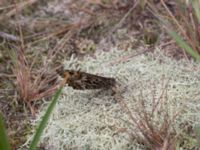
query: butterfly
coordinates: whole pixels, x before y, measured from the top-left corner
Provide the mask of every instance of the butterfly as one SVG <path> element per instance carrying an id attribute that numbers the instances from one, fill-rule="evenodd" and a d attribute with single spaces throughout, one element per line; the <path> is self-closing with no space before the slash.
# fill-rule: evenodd
<path id="1" fill-rule="evenodd" d="M 88 73 L 79 71 L 71 70 L 66 70 L 63 72 L 64 84 L 68 84 L 68 86 L 70 86 L 74 89 L 80 90 L 91 89 L 108 89 L 114 86 L 115 86 L 116 82 L 117 81 L 113 78 L 108 77 L 104 77 Z"/>

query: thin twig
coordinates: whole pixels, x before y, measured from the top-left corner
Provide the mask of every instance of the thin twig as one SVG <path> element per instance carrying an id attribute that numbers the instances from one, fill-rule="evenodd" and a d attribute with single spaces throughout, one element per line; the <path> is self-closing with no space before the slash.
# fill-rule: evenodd
<path id="1" fill-rule="evenodd" d="M 129 10 L 123 17 L 119 22 L 119 23 L 115 25 L 111 31 L 108 33 L 111 34 L 119 28 L 120 28 L 123 23 L 126 19 L 136 7 L 137 6 L 139 2 L 137 0 Z"/>
<path id="2" fill-rule="evenodd" d="M 16 15 L 16 9 L 18 9 L 19 13 L 20 12 L 26 7 L 38 1 L 36 0 L 30 0 L 22 2 L 18 4 L 17 3 L 17 8 L 16 8 L 13 9 L 6 14 L 1 16 L 0 17 L 0 21 L 2 21 L 4 19 L 9 18 L 15 15 Z"/>
<path id="3" fill-rule="evenodd" d="M 116 64 L 125 62 L 130 60 L 131 58 L 145 53 L 151 51 L 151 48 L 147 48 L 147 49 L 142 50 L 144 51 L 138 52 L 136 55 L 134 51 L 133 53 L 128 55 L 129 56 L 125 56 L 117 60 L 115 60 L 115 61 L 110 63 L 109 65 L 115 65 Z"/>
<path id="4" fill-rule="evenodd" d="M 0 79 L 2 77 L 11 78 L 15 78 L 16 76 L 12 74 L 0 73 Z"/>
<path id="5" fill-rule="evenodd" d="M 170 16 L 174 21 L 180 30 L 182 34 L 183 34 L 186 39 L 187 37 L 187 39 L 191 44 L 190 40 L 187 35 L 185 31 L 179 23 L 178 21 L 174 16 L 166 5 L 164 1 L 162 0 L 161 1 L 161 3 L 164 7 Z M 183 53 L 188 62 L 189 62 L 189 59 L 187 55 L 186 54 L 185 50 L 183 50 Z"/>
<path id="6" fill-rule="evenodd" d="M 19 42 L 20 40 L 20 38 L 14 35 L 3 32 L 0 31 L 0 37 L 4 38 L 11 41 L 15 41 Z"/>

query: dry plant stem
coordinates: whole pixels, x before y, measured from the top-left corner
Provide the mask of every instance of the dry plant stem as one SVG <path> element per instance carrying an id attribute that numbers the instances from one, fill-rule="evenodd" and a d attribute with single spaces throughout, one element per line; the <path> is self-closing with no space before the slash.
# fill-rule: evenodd
<path id="1" fill-rule="evenodd" d="M 42 77 L 45 73 L 46 71 L 47 73 L 48 66 L 49 64 L 60 50 L 65 46 L 66 42 L 70 39 L 73 34 L 73 33 L 74 32 L 70 31 L 66 34 L 65 35 L 62 39 L 61 39 L 57 45 L 53 50 L 49 52 L 47 57 L 49 57 L 46 59 L 51 61 L 46 61 L 46 62 L 43 68 L 42 68 L 40 76 L 37 77 L 33 85 L 34 86 L 38 86 L 38 82 L 40 87 L 42 84 L 40 81 L 41 79 L 41 75 Z"/>
<path id="2" fill-rule="evenodd" d="M 188 37 L 185 31 L 182 27 L 178 22 L 177 20 L 168 8 L 163 0 L 161 0 L 161 2 L 164 7 L 170 16 L 174 21 L 177 25 L 181 32 L 184 36 L 186 38 L 188 38 L 186 39 L 190 42 L 188 43 L 192 43 Z M 189 63 L 189 58 L 187 56 L 185 51 L 183 50 L 182 50 L 185 57 L 188 61 Z"/>
<path id="3" fill-rule="evenodd" d="M 168 8 L 163 0 L 161 0 L 161 2 L 164 7 L 170 16 L 174 21 L 176 23 L 178 27 L 181 31 L 184 36 L 187 37 L 185 30 L 184 30 L 177 20 Z"/>
<path id="4" fill-rule="evenodd" d="M 15 73 L 17 78 L 17 82 L 21 97 L 24 99 L 25 102 L 28 98 L 28 93 L 31 91 L 28 91 L 30 86 L 30 70 L 27 68 L 26 63 L 27 65 L 26 59 L 23 53 L 23 50 L 21 49 L 20 48 L 17 52 L 18 61 L 14 69 L 15 69 L 14 72 Z"/>
<path id="5" fill-rule="evenodd" d="M 8 74 L 4 73 L 0 73 L 0 79 L 2 77 L 11 78 L 15 78 L 15 75 Z"/>
<path id="6" fill-rule="evenodd" d="M 141 93 L 139 101 L 140 106 L 140 110 L 135 110 L 139 113 L 135 114 L 139 117 L 134 117 L 131 111 L 124 100 L 120 93 L 120 92 L 117 87 L 114 90 L 116 94 L 114 95 L 116 100 L 117 100 L 123 109 L 124 110 L 125 110 L 129 117 L 132 121 L 132 125 L 137 127 L 140 133 L 142 134 L 143 138 L 141 136 L 134 132 L 133 137 L 138 141 L 139 141 L 144 144 L 147 145 L 153 149 L 160 150 L 174 150 L 175 145 L 174 147 L 175 142 L 171 136 L 171 131 L 170 129 L 172 125 L 179 113 L 175 113 L 172 118 L 171 120 L 169 117 L 169 113 L 165 107 L 166 102 L 167 98 L 165 95 L 167 94 L 167 90 L 168 82 L 164 82 L 164 78 L 163 76 L 162 81 L 163 81 L 161 85 L 162 91 L 160 95 L 156 99 L 155 92 L 154 90 L 153 94 L 153 98 L 152 107 L 150 114 L 147 110 L 144 99 L 145 99 L 142 93 L 141 91 Z M 156 127 L 155 128 L 153 117 L 154 119 L 154 115 L 156 112 L 161 113 L 163 113 L 163 117 L 161 126 L 160 127 L 156 125 Z M 159 112 L 161 111 L 166 111 L 164 112 Z M 154 89 L 155 90 L 155 86 Z"/>
<path id="7" fill-rule="evenodd" d="M 75 5 L 71 8 L 79 11 L 81 11 L 88 14 L 92 16 L 96 16 L 98 15 L 88 9 L 84 8 L 79 8 Z"/>
<path id="8" fill-rule="evenodd" d="M 64 35 L 64 36 L 58 43 L 52 51 L 50 51 L 50 54 L 49 52 L 47 56 L 48 58 L 48 59 L 52 60 L 61 49 L 63 49 L 63 48 L 69 40 L 74 35 L 75 31 L 74 29 L 70 29 L 72 30 L 68 31 L 68 33 Z"/>
<path id="9" fill-rule="evenodd" d="M 159 47 L 161 49 L 169 45 L 171 45 L 177 42 L 173 41 L 175 40 L 170 40 L 170 41 L 163 43 L 160 44 Z"/>
<path id="10" fill-rule="evenodd" d="M 27 105 L 31 112 L 31 114 L 34 118 L 36 115 L 34 108 L 29 101 L 28 103 L 27 101 Z"/>
<path id="11" fill-rule="evenodd" d="M 35 101 L 39 99 L 43 99 L 42 98 L 50 96 L 54 93 L 55 93 L 55 92 L 59 87 L 59 85 L 55 85 L 53 86 L 49 89 L 39 94 L 35 95 L 34 96 L 31 100 L 31 101 Z"/>
<path id="12" fill-rule="evenodd" d="M 161 94 L 159 98 L 158 99 L 157 103 L 153 103 L 155 104 L 152 110 L 152 115 L 154 113 L 159 104 L 162 104 L 165 105 L 163 104 L 164 98 L 164 95 L 167 95 L 167 90 L 168 82 L 169 82 L 168 80 L 165 84 L 164 82 L 164 78 L 162 78 L 162 89 L 163 89 Z M 153 101 L 155 101 L 154 99 Z M 162 102 L 161 100 L 162 100 L 163 100 Z M 162 107 L 162 105 L 160 106 Z M 164 107 L 163 105 L 163 109 Z"/>
<path id="13" fill-rule="evenodd" d="M 137 5 L 138 7 L 138 2 L 139 4 L 138 0 L 136 0 L 136 1 L 133 5 L 129 10 L 123 17 L 119 22 L 119 23 L 115 25 L 113 29 L 110 29 L 112 30 L 108 33 L 108 37 L 109 36 L 119 28 L 120 28 L 123 23 L 126 19 L 136 7 Z"/>
<path id="14" fill-rule="evenodd" d="M 24 43 L 24 39 L 22 31 L 21 25 L 19 21 L 19 11 L 20 11 L 17 6 L 16 1 L 15 4 L 16 10 L 17 18 L 16 16 L 17 22 L 17 26 L 20 34 L 20 38 L 21 46 L 22 51 L 24 51 L 25 46 Z"/>
<path id="15" fill-rule="evenodd" d="M 154 129 L 154 126 L 152 124 L 153 120 L 152 119 L 153 116 L 149 116 L 149 115 L 146 109 L 146 105 L 145 107 L 143 96 L 142 95 L 142 99 L 140 99 L 140 104 L 141 104 L 140 108 L 142 108 L 141 113 L 138 113 L 140 120 L 140 126 L 142 126 L 142 130 L 139 132 L 142 132 L 143 136 L 148 139 L 149 143 L 150 146 L 151 144 L 152 143 L 156 143 L 156 145 L 160 145 L 160 144 L 162 140 L 162 138 L 158 131 Z"/>
<path id="16" fill-rule="evenodd" d="M 16 15 L 16 9 L 18 9 L 18 12 L 22 11 L 24 8 L 28 6 L 33 4 L 34 3 L 38 1 L 36 0 L 30 0 L 26 1 L 26 0 L 25 1 L 20 3 L 16 5 L 17 7 L 13 9 L 6 14 L 2 16 L 0 16 L 0 21 L 2 21 L 4 19 L 9 18 L 14 15 Z"/>
<path id="17" fill-rule="evenodd" d="M 87 2 L 87 3 L 101 6 L 103 8 L 108 9 L 112 8 L 112 6 L 105 4 L 103 4 L 101 0 L 96 0 L 98 1 L 94 0 L 86 0 Z M 112 1 L 111 0 L 111 2 L 112 2 Z"/>
<path id="18" fill-rule="evenodd" d="M 195 24 L 195 21 L 192 13 L 189 14 L 189 15 L 191 22 L 193 30 L 194 31 L 196 32 L 191 32 L 192 36 L 193 34 L 192 39 L 192 43 L 190 43 L 193 49 L 199 51 L 199 47 L 198 46 L 200 43 L 199 39 L 198 41 L 199 38 L 199 34 L 198 25 Z"/>
<path id="19" fill-rule="evenodd" d="M 129 108 L 126 103 L 125 103 L 121 94 L 120 95 L 120 90 L 119 92 L 117 87 L 114 87 L 113 90 L 115 93 L 115 95 L 114 96 L 116 101 L 119 102 L 124 109 L 125 111 L 126 109 L 127 113 L 132 120 L 134 120 L 134 122 L 137 122 L 136 118 L 134 118 Z"/>
<path id="20" fill-rule="evenodd" d="M 4 32 L 0 32 L 0 37 L 4 38 L 11 41 L 15 41 L 19 42 L 20 40 L 20 38 L 11 34 L 6 33 Z"/>
<path id="21" fill-rule="evenodd" d="M 152 93 L 152 101 L 153 99 L 152 104 L 153 107 L 152 111 L 151 116 L 153 116 L 153 111 L 154 113 L 155 108 L 158 104 L 157 105 L 158 101 L 156 103 L 156 86 L 157 85 L 153 84 Z"/>
<path id="22" fill-rule="evenodd" d="M 17 82 L 20 94 L 20 96 L 25 102 L 29 103 L 36 100 L 41 99 L 48 96 L 52 95 L 58 87 L 58 84 L 55 84 L 49 88 L 47 87 L 49 86 L 48 83 L 56 78 L 52 78 L 48 79 L 48 76 L 43 79 L 41 74 L 38 74 L 36 79 L 31 79 L 31 71 L 28 65 L 27 64 L 26 59 L 24 53 L 24 51 L 21 47 L 17 52 L 18 61 L 17 62 L 15 69 L 15 73 L 17 78 Z M 31 110 L 32 114 L 34 114 L 34 112 L 35 111 Z M 32 109 L 31 106 L 30 108 Z"/>
<path id="23" fill-rule="evenodd" d="M 74 30 L 80 28 L 80 24 L 79 23 L 77 24 L 69 24 L 64 27 L 61 28 L 63 29 L 59 29 L 55 31 L 52 33 L 51 33 L 48 35 L 45 34 L 44 36 L 36 38 L 39 39 L 32 42 L 31 43 L 31 44 L 35 44 L 35 43 L 43 41 L 51 38 L 52 37 L 53 37 L 66 32 L 68 31 L 71 32 L 69 31 Z"/>
<path id="24" fill-rule="evenodd" d="M 189 33 L 189 38 L 187 38 L 191 40 L 189 41 L 191 46 L 193 49 L 198 51 L 198 46 L 195 45 L 199 45 L 199 41 L 198 44 L 196 40 L 197 36 L 197 31 L 196 33 L 197 30 L 194 19 L 192 14 L 190 11 L 189 15 L 189 19 L 191 20 L 189 23 L 187 18 L 185 19 L 186 21 L 185 20 L 186 23 L 184 24 L 188 25 L 184 28 L 186 28 L 192 33 Z M 193 28 L 190 28 L 191 27 Z M 196 32 L 193 32 L 194 31 Z"/>
<path id="25" fill-rule="evenodd" d="M 130 124 L 133 124 L 131 125 L 136 124 L 137 128 L 142 131 L 143 131 L 143 130 L 140 125 L 141 124 L 137 122 L 139 121 L 132 115 L 132 113 L 127 105 L 124 101 L 122 95 L 120 94 L 120 90 L 119 92 L 117 87 L 113 87 L 115 88 L 113 89 L 116 94 L 114 96 L 116 101 L 120 103 L 122 107 L 127 113 L 129 117 L 130 117 L 133 122 Z"/>
<path id="26" fill-rule="evenodd" d="M 40 53 L 39 49 L 36 53 L 35 57 L 34 57 L 32 62 L 30 66 L 30 70 L 32 70 L 34 66 L 34 65 L 36 62 Z"/>
<path id="27" fill-rule="evenodd" d="M 58 45 L 51 51 L 49 52 L 48 56 L 48 60 L 52 60 L 45 63 L 45 64 L 43 68 L 41 70 L 39 75 L 38 73 L 36 77 L 32 82 L 30 78 L 30 72 L 31 72 L 27 65 L 25 56 L 24 55 L 24 50 L 21 48 L 19 51 L 19 60 L 20 62 L 18 66 L 19 66 L 18 75 L 17 74 L 19 86 L 21 92 L 21 96 L 24 100 L 28 102 L 35 101 L 42 98 L 52 95 L 59 86 L 58 84 L 54 84 L 51 88 L 48 88 L 49 85 L 48 84 L 49 82 L 54 80 L 56 78 L 55 77 L 48 79 L 48 76 L 44 76 L 46 77 L 43 79 L 42 78 L 47 71 L 49 63 L 51 63 L 51 62 L 58 52 L 59 51 L 63 48 L 66 43 L 70 38 L 73 34 L 72 33 L 74 32 L 69 31 L 60 41 Z M 36 58 L 35 58 L 31 65 L 31 69 L 33 67 L 34 63 L 36 60 Z M 21 36 L 22 38 L 23 41 L 23 36 Z M 34 112 L 31 109 L 32 113 Z M 21 29 L 22 28 L 18 29 L 21 30 Z"/>
<path id="28" fill-rule="evenodd" d="M 15 6 L 16 5 L 12 4 L 11 5 L 3 7 L 0 7 L 0 11 L 5 9 L 14 8 Z"/>
<path id="29" fill-rule="evenodd" d="M 189 14 L 190 18 L 191 22 L 190 22 L 192 26 L 194 31 L 197 31 L 194 20 L 192 14 L 192 13 Z M 194 37 L 197 37 L 197 33 L 195 32 L 193 33 L 195 34 Z"/>
<path id="30" fill-rule="evenodd" d="M 147 48 L 143 50 L 144 51 L 138 52 L 136 55 L 134 51 L 133 53 L 128 55 L 129 56 L 125 56 L 117 60 L 115 60 L 115 61 L 110 63 L 109 65 L 116 65 L 116 64 L 125 62 L 129 60 L 133 57 L 143 54 L 152 50 L 152 48 Z"/>

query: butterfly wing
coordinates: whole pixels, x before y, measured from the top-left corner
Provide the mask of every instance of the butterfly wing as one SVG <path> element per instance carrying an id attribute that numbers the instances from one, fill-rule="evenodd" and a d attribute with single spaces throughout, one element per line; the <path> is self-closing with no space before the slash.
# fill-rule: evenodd
<path id="1" fill-rule="evenodd" d="M 88 74 L 87 77 L 85 84 L 85 88 L 88 89 L 98 89 L 105 88 L 109 88 L 115 85 L 115 79 L 111 78 L 102 77 L 100 76 Z"/>
<path id="2" fill-rule="evenodd" d="M 109 88 L 115 85 L 116 82 L 114 78 L 109 78 L 95 75 L 83 72 L 74 72 L 70 79 L 68 81 L 68 85 L 74 88 L 75 89 L 83 90 L 86 89 L 96 89 Z"/>

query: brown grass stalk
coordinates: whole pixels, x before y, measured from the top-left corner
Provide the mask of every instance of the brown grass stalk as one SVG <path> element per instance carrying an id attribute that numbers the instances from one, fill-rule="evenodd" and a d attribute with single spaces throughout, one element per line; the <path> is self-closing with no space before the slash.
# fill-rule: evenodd
<path id="1" fill-rule="evenodd" d="M 17 14 L 15 13 L 17 12 L 21 12 L 24 8 L 33 4 L 38 1 L 36 0 L 26 0 L 28 1 L 24 0 L 26 1 L 15 4 L 17 5 L 13 4 L 15 5 L 10 5 L 10 7 L 15 7 L 13 9 L 8 12 L 4 15 L 0 16 L 0 21 L 4 20 L 5 19 L 9 18 Z"/>
<path id="2" fill-rule="evenodd" d="M 15 73 L 16 79 L 16 84 L 17 90 L 19 93 L 19 98 L 26 102 L 30 102 L 41 99 L 48 96 L 52 95 L 58 87 L 58 84 L 56 83 L 49 85 L 56 77 L 50 76 L 42 77 L 40 71 L 34 78 L 34 70 L 31 70 L 29 66 L 25 57 L 24 51 L 23 51 L 20 49 L 18 49 L 16 53 L 15 53 L 17 57 L 16 63 L 14 63 L 13 70 L 14 75 Z"/>
<path id="3" fill-rule="evenodd" d="M 135 140 L 149 148 L 153 150 L 175 150 L 176 140 L 176 134 L 174 130 L 172 130 L 173 123 L 179 114 L 179 113 L 174 114 L 172 117 L 170 117 L 167 106 L 167 84 L 163 84 L 162 87 L 162 91 L 158 97 L 157 99 L 155 93 L 155 88 L 152 92 L 152 106 L 149 108 L 146 107 L 147 103 L 146 105 L 145 99 L 141 91 L 140 98 L 138 103 L 139 105 L 137 109 L 133 110 L 132 111 L 123 99 L 123 97 L 118 94 L 117 94 L 115 98 L 119 102 L 122 109 L 126 112 L 130 119 L 130 120 L 127 121 L 130 122 L 131 126 L 133 126 L 132 131 L 134 127 L 139 131 L 133 131 L 129 133 L 133 136 Z M 156 116 L 158 116 L 157 120 Z"/>

